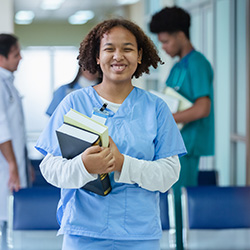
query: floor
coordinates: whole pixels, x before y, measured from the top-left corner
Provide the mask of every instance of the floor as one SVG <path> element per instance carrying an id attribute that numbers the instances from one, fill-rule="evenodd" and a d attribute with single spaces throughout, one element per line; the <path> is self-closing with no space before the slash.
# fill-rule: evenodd
<path id="1" fill-rule="evenodd" d="M 61 235 L 57 237 L 57 231 L 22 231 L 16 231 L 11 233 L 7 233 L 7 229 L 6 222 L 2 227 L 2 233 L 0 239 L 1 244 L 0 245 L 0 250 L 60 250 L 61 248 L 63 238 Z"/>

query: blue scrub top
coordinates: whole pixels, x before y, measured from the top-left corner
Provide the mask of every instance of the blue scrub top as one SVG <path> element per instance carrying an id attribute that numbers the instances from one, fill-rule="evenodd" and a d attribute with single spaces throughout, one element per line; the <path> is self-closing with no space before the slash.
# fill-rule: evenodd
<path id="1" fill-rule="evenodd" d="M 59 203 L 57 214 L 60 225 L 59 233 L 62 233 L 109 239 L 126 240 L 159 239 L 161 236 L 161 226 L 159 210 L 159 192 L 152 192 L 142 188 L 135 184 L 115 183 L 113 173 L 110 174 L 112 190 L 108 195 L 104 197 L 82 189 L 62 189 L 61 195 L 61 199 Z M 161 99 L 150 93 L 139 88 L 134 88 L 122 104 L 116 113 L 108 109 L 109 115 L 106 124 L 109 130 L 109 134 L 116 144 L 120 152 L 126 155 L 140 159 L 151 161 L 175 155 L 184 155 L 186 151 L 182 138 L 171 113 L 165 102 Z M 94 108 L 101 108 L 103 104 L 101 99 L 93 87 L 88 87 L 70 93 L 59 105 L 53 114 L 47 126 L 42 133 L 35 147 L 45 155 L 50 153 L 56 156 L 61 154 L 57 140 L 55 130 L 60 127 L 63 122 L 63 116 L 72 108 L 90 117 Z"/>
<path id="2" fill-rule="evenodd" d="M 193 50 L 184 57 L 177 63 L 174 65 L 166 82 L 166 85 L 173 88 L 189 100 L 194 103 L 197 98 L 208 96 L 211 101 L 211 110 L 209 116 L 186 124 L 181 131 L 182 136 L 189 155 L 197 156 L 201 156 L 214 155 L 214 113 L 213 80 L 213 71 L 211 65 L 205 57 L 200 53 L 195 50 Z"/>

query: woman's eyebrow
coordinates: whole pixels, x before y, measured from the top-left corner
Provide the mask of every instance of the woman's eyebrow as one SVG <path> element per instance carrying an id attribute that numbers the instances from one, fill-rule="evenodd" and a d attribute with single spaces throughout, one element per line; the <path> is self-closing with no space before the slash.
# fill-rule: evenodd
<path id="1" fill-rule="evenodd" d="M 110 43 L 105 43 L 104 46 L 112 46 L 114 44 Z"/>
<path id="2" fill-rule="evenodd" d="M 132 46 L 136 46 L 132 43 L 128 42 L 123 44 L 125 46 L 131 45 Z M 104 46 L 113 46 L 113 43 L 105 43 Z"/>
<path id="3" fill-rule="evenodd" d="M 132 43 L 131 43 L 127 42 L 129 43 L 124 43 L 125 46 L 129 45 L 134 46 L 136 46 Z"/>

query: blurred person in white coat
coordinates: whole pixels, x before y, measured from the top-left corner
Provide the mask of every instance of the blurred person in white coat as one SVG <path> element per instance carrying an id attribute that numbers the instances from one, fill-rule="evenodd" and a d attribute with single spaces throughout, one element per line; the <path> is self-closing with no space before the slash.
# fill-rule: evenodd
<path id="1" fill-rule="evenodd" d="M 21 60 L 20 47 L 17 37 L 9 34 L 0 34 L 0 227 L 2 227 L 3 235 L 6 228 L 6 224 L 8 217 L 8 211 L 7 206 L 8 196 L 10 191 L 17 191 L 21 188 L 25 188 L 28 184 L 27 173 L 27 157 L 25 133 L 23 110 L 20 96 L 13 83 L 14 79 L 13 73 L 17 70 L 20 60 Z M 5 240 L 3 236 L 3 245 Z"/>

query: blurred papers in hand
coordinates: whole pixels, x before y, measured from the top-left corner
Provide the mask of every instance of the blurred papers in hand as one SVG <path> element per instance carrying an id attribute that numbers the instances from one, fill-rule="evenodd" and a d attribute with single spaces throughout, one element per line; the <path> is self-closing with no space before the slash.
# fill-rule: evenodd
<path id="1" fill-rule="evenodd" d="M 192 107 L 193 104 L 187 99 L 179 93 L 172 88 L 167 86 L 164 92 L 165 93 L 163 93 L 153 90 L 148 91 L 154 94 L 164 100 L 167 104 L 169 108 L 172 113 L 176 113 L 176 112 L 185 110 L 191 107 Z M 177 125 L 180 130 L 183 128 L 184 124 L 180 123 L 177 124 Z"/>
<path id="2" fill-rule="evenodd" d="M 167 86 L 163 93 L 153 90 L 148 91 L 150 92 L 164 100 L 167 104 L 169 108 L 172 113 L 176 113 L 177 111 L 181 111 L 189 108 L 193 105 L 192 102 L 191 102 L 176 91 L 172 88 L 168 87 Z"/>
<path id="3" fill-rule="evenodd" d="M 159 97 L 164 100 L 167 104 L 172 114 L 173 113 L 174 113 L 178 111 L 179 104 L 179 100 L 175 97 L 170 96 L 160 92 L 153 90 L 148 91 L 155 95 Z"/>
<path id="4" fill-rule="evenodd" d="M 182 111 L 191 107 L 192 107 L 193 104 L 186 98 L 178 92 L 172 88 L 170 87 L 166 87 L 165 92 L 164 90 L 165 95 L 170 96 L 168 97 L 176 98 L 179 102 L 178 109 L 174 112 L 181 111 Z"/>

